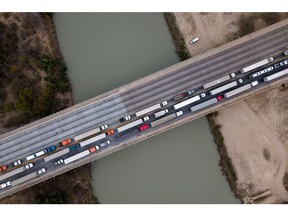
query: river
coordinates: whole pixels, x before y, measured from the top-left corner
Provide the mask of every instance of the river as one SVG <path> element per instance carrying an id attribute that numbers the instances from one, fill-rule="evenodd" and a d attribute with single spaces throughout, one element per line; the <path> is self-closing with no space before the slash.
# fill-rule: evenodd
<path id="1" fill-rule="evenodd" d="M 93 163 L 92 170 L 94 193 L 101 203 L 239 203 L 230 190 L 228 183 L 222 175 L 218 166 L 219 157 L 206 118 L 204 117 L 154 137 L 101 159 Z M 57 35 L 61 50 L 68 68 L 68 74 L 72 84 L 75 104 L 132 81 L 178 62 L 178 58 L 174 51 L 174 46 L 162 13 L 55 13 L 54 17 Z"/>

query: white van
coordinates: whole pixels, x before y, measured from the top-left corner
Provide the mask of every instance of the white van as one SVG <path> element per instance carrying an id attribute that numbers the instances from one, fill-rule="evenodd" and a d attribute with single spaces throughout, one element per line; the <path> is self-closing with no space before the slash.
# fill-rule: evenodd
<path id="1" fill-rule="evenodd" d="M 44 149 L 43 151 L 38 152 L 34 155 L 37 157 L 41 156 L 45 154 L 45 153 Z"/>
<path id="2" fill-rule="evenodd" d="M 27 161 L 31 160 L 35 158 L 35 157 L 34 153 L 33 155 L 31 155 L 27 157 L 26 158 Z"/>

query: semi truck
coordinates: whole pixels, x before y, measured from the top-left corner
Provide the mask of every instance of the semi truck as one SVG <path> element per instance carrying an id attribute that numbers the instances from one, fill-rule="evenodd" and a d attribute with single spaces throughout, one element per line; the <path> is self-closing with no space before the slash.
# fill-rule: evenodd
<path id="1" fill-rule="evenodd" d="M 90 154 L 90 151 L 88 150 L 86 150 L 82 152 L 74 155 L 68 158 L 64 159 L 64 163 L 67 164 L 68 164 L 84 157 Z"/>
<path id="2" fill-rule="evenodd" d="M 207 83 L 202 86 L 204 87 L 202 88 L 207 89 L 221 83 L 226 81 L 235 77 L 235 73 L 231 73 L 231 74 L 223 76 L 223 77 L 217 79 Z"/>
<path id="3" fill-rule="evenodd" d="M 65 148 L 65 149 L 59 151 L 54 153 L 55 154 L 52 154 L 44 158 L 44 161 L 47 162 L 59 157 L 63 155 L 68 153 L 69 152 L 69 148 Z"/>
<path id="4" fill-rule="evenodd" d="M 196 96 L 195 96 L 191 98 L 181 102 L 174 105 L 173 108 L 176 110 L 188 105 L 197 101 L 200 100 L 200 96 L 198 95 Z"/>
<path id="5" fill-rule="evenodd" d="M 253 81 L 253 82 L 242 86 L 234 90 L 228 92 L 224 94 L 224 97 L 227 98 L 231 97 L 235 95 L 245 91 L 251 88 L 252 87 L 256 86 L 258 83 L 258 81 Z"/>
<path id="6" fill-rule="evenodd" d="M 284 69 L 286 70 L 283 70 L 279 72 L 273 74 L 269 76 L 263 78 L 264 82 L 268 82 L 275 79 L 285 75 L 288 74 L 288 69 Z"/>
<path id="7" fill-rule="evenodd" d="M 33 172 L 29 174 L 19 178 L 15 179 L 11 182 L 11 184 L 13 187 L 17 185 L 21 184 L 30 180 L 37 177 L 38 176 L 36 171 L 34 172 Z"/>
<path id="8" fill-rule="evenodd" d="M 172 119 L 176 118 L 177 117 L 175 113 L 171 114 L 160 119 L 155 121 L 151 122 L 151 126 L 154 127 L 155 127 L 164 123 L 171 120 Z"/>
<path id="9" fill-rule="evenodd" d="M 269 57 L 269 58 L 262 60 L 246 67 L 243 68 L 239 71 L 242 73 L 246 73 L 257 68 L 267 64 L 273 61 L 273 57 Z"/>
<path id="10" fill-rule="evenodd" d="M 137 119 L 139 120 L 136 120 L 125 125 L 121 126 L 118 128 L 117 129 L 119 133 L 123 132 L 124 131 L 139 125 L 143 123 L 143 120 L 141 119 Z"/>
<path id="11" fill-rule="evenodd" d="M 190 108 L 191 112 L 194 112 L 204 108 L 213 104 L 217 103 L 219 101 L 215 98 L 213 98 L 197 105 L 193 106 Z"/>
<path id="12" fill-rule="evenodd" d="M 74 137 L 74 141 L 77 141 L 83 139 L 99 132 L 100 132 L 100 128 L 99 127 L 92 130 L 86 132 L 78 135 Z"/>
<path id="13" fill-rule="evenodd" d="M 233 87 L 237 86 L 237 82 L 236 81 L 232 81 L 234 82 L 231 82 L 227 84 L 212 90 L 210 92 L 211 95 L 214 95 L 229 89 Z"/>
<path id="14" fill-rule="evenodd" d="M 161 117 L 162 116 L 166 114 L 164 113 L 168 113 L 168 109 L 164 109 L 166 110 L 157 111 L 159 112 L 154 113 L 155 118 Z"/>
<path id="15" fill-rule="evenodd" d="M 138 112 L 137 111 L 135 115 L 138 117 L 144 115 L 160 108 L 161 108 L 161 105 L 160 104 L 156 104 L 156 105 L 151 106 L 142 110 Z"/>
<path id="16" fill-rule="evenodd" d="M 96 136 L 82 142 L 80 142 L 80 146 L 83 147 L 92 143 L 100 140 L 105 138 L 106 137 L 106 133 L 102 133 L 102 134 Z"/>

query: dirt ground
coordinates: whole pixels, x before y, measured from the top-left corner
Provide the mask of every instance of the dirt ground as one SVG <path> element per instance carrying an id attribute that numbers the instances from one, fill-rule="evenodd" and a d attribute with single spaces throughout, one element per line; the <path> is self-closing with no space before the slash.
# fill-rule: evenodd
<path id="1" fill-rule="evenodd" d="M 277 87 L 248 99 L 233 106 L 220 111 L 216 119 L 217 123 L 221 125 L 221 130 L 228 153 L 231 159 L 238 178 L 237 183 L 237 190 L 241 192 L 242 198 L 245 203 L 278 203 L 288 200 L 288 194 L 283 185 L 283 179 L 284 175 L 288 170 L 288 162 L 287 158 L 288 148 L 288 87 Z M 237 23 L 241 13 L 175 13 L 177 23 L 184 38 L 187 48 L 192 56 L 202 53 L 236 38 L 239 30 Z M 256 23 L 256 30 L 266 26 L 263 20 L 258 19 Z M 193 45 L 189 44 L 190 39 L 199 37 L 199 41 Z"/>
<path id="2" fill-rule="evenodd" d="M 218 46 L 225 43 L 231 39 L 235 34 L 238 30 L 237 21 L 241 13 L 174 13 L 179 27 L 185 40 L 186 46 L 192 56 L 202 53 Z M 193 45 L 189 44 L 190 40 L 195 37 L 199 37 L 199 41 Z"/>

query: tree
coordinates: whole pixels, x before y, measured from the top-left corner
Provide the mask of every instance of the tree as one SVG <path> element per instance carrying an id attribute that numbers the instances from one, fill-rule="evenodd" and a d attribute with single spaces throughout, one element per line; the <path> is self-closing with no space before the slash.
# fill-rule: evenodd
<path id="1" fill-rule="evenodd" d="M 67 202 L 66 194 L 62 193 L 64 192 L 56 191 L 52 191 L 54 192 L 49 192 L 49 193 L 44 195 L 44 197 L 42 196 L 37 196 L 34 202 L 37 204 L 66 204 Z"/>

